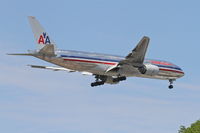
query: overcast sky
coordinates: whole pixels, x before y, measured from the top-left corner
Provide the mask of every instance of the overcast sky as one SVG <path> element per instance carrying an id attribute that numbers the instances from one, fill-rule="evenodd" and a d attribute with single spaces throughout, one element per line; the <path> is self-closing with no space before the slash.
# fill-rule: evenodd
<path id="1" fill-rule="evenodd" d="M 120 0 L 59 0 L 55 1 L 45 0 L 0 0 L 0 16 L 1 16 L 0 29 L 0 132 L 5 133 L 104 133 L 174 133 L 178 131 L 180 125 L 184 125 L 188 126 L 193 122 L 200 119 L 200 76 L 199 68 L 200 64 L 199 60 L 200 40 L 200 19 L 199 15 L 200 11 L 200 1 L 196 0 L 185 1 L 181 0 L 170 0 L 166 1 L 154 0 Z M 65 49 L 104 53 L 126 56 L 143 36 L 149 36 L 151 39 L 147 55 L 148 58 L 159 59 L 170 61 L 184 69 L 185 76 L 175 82 L 173 91 L 168 89 L 168 81 L 137 78 L 131 78 L 117 85 L 107 85 L 91 88 L 90 83 L 94 81 L 94 77 L 84 76 L 79 73 L 56 72 L 45 70 L 31 69 L 26 64 L 45 65 L 51 66 L 53 65 L 32 57 L 18 57 L 5 55 L 6 53 L 19 52 L 25 52 L 36 48 L 33 36 L 27 18 L 29 15 L 38 17 L 37 18 L 55 41 L 60 49 Z"/>

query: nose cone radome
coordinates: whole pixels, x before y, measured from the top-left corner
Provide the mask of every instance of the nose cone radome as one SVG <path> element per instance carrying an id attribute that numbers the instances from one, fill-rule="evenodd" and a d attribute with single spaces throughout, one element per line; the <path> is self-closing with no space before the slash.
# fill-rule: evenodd
<path id="1" fill-rule="evenodd" d="M 179 73 L 179 77 L 183 77 L 185 74 L 183 70 L 179 67 L 180 71 L 177 73 Z"/>

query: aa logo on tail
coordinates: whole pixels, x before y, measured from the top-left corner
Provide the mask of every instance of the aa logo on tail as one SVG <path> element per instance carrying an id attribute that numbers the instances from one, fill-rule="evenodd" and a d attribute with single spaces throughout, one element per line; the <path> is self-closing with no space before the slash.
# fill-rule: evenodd
<path id="1" fill-rule="evenodd" d="M 51 44 L 49 36 L 45 33 L 47 32 L 43 32 L 42 36 L 41 34 L 38 40 L 38 44 Z"/>

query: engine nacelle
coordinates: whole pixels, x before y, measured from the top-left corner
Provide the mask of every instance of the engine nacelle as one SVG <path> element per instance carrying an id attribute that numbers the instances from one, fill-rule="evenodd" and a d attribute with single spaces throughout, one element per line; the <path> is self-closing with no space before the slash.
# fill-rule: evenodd
<path id="1" fill-rule="evenodd" d="M 146 64 L 141 67 L 137 69 L 139 70 L 141 74 L 151 75 L 152 76 L 153 75 L 157 75 L 159 72 L 159 67 L 155 65 L 150 64 Z"/>

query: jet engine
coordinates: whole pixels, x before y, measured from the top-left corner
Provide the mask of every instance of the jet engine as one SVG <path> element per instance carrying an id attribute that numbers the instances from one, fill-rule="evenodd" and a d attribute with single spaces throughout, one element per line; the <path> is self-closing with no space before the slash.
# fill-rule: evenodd
<path id="1" fill-rule="evenodd" d="M 159 67 L 155 65 L 149 64 L 144 64 L 143 66 L 138 68 L 138 70 L 139 70 L 141 74 L 151 75 L 155 75 L 159 73 Z"/>

